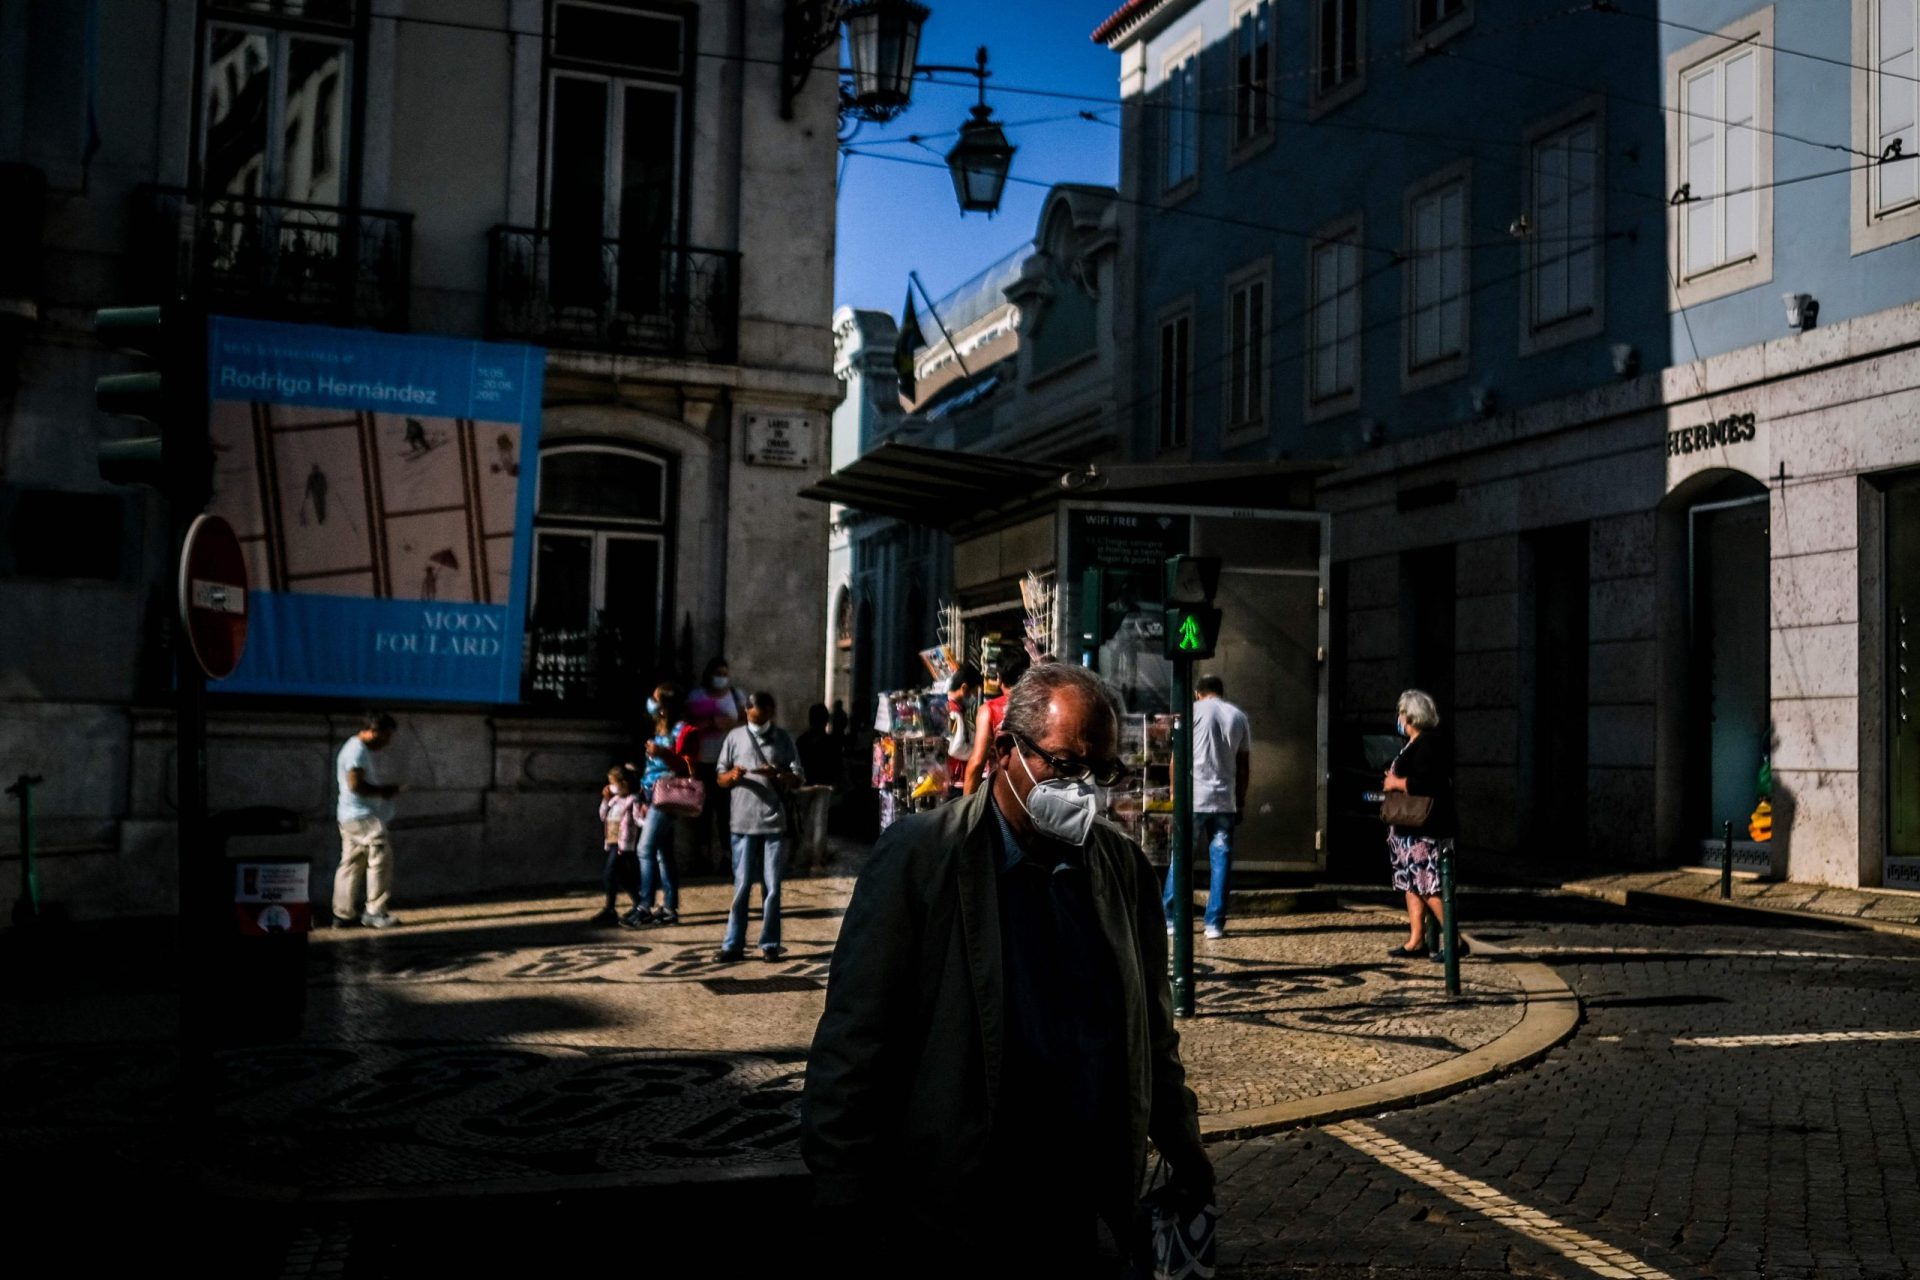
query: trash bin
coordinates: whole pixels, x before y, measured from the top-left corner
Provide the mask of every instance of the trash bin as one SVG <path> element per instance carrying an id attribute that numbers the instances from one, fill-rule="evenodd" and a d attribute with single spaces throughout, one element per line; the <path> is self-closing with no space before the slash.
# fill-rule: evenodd
<path id="1" fill-rule="evenodd" d="M 234 837 L 296 834 L 304 827 L 294 810 L 259 805 L 212 815 L 210 822 L 218 854 L 227 869 L 232 901 L 231 926 L 224 938 L 219 983 L 226 993 L 225 1008 L 213 1020 L 217 1038 L 230 1044 L 295 1039 L 300 1035 L 306 1001 L 306 953 L 311 930 L 310 861 L 305 854 L 231 854 L 226 846 Z"/>

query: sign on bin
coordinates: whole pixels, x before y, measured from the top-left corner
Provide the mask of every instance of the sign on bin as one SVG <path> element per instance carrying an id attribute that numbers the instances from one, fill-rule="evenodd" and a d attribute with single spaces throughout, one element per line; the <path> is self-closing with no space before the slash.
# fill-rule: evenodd
<path id="1" fill-rule="evenodd" d="M 312 913 L 309 897 L 309 865 L 304 862 L 239 862 L 234 864 L 235 884 L 235 911 L 241 933 L 254 936 L 278 933 L 307 933 L 311 931 Z"/>

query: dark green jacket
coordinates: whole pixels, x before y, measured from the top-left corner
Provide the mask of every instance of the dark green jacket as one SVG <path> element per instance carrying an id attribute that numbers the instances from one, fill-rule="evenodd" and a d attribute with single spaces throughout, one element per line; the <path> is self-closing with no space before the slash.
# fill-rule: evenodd
<path id="1" fill-rule="evenodd" d="M 809 1056 L 804 1097 L 802 1150 L 823 1208 L 900 1206 L 912 1217 L 991 1199 L 991 1171 L 982 1169 L 999 1092 L 1003 1042 L 1002 960 L 990 786 L 967 799 L 896 823 L 881 836 L 858 881 L 833 956 L 826 1005 Z M 1095 907 L 1121 976 L 1130 1091 L 1129 1166 L 1116 1167 L 1098 1195 L 1106 1205 L 1130 1204 L 1137 1193 L 1149 1136 L 1178 1168 L 1184 1152 L 1200 1164 L 1196 1104 L 1180 1061 L 1167 975 L 1166 936 L 1157 877 L 1141 850 L 1114 827 L 1096 822 L 1086 853 Z"/>

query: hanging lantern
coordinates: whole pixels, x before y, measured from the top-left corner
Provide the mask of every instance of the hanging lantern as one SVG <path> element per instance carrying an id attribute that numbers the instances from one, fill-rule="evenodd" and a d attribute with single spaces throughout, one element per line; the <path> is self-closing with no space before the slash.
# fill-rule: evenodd
<path id="1" fill-rule="evenodd" d="M 930 15 L 929 8 L 912 0 L 862 0 L 843 9 L 841 19 L 846 31 L 851 72 L 851 100 L 862 111 L 884 118 L 905 109 L 910 97 L 923 24 Z"/>
<path id="2" fill-rule="evenodd" d="M 946 158 L 962 213 L 977 211 L 991 214 L 997 211 L 1016 148 L 1009 143 L 999 123 L 991 119 L 991 109 L 983 102 L 971 110 L 971 118 L 961 125 L 959 139 Z"/>

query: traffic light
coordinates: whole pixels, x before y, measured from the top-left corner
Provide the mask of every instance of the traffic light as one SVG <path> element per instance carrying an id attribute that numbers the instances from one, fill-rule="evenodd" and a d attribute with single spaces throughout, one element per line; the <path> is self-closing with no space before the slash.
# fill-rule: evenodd
<path id="1" fill-rule="evenodd" d="M 95 316 L 95 334 L 106 347 L 143 354 L 153 367 L 142 371 L 105 375 L 96 381 L 96 405 L 103 413 L 139 418 L 157 427 L 159 435 L 103 443 L 97 456 L 100 478 L 112 484 L 140 484 L 156 489 L 169 501 L 176 524 L 191 518 L 210 502 L 212 486 L 212 453 L 208 436 L 206 317 L 187 308 L 168 305 L 100 309 Z"/>
<path id="2" fill-rule="evenodd" d="M 1211 603 L 1217 589 L 1221 565 L 1220 557 L 1174 556 L 1166 561 L 1166 600 L 1164 639 L 1164 654 L 1170 659 L 1198 660 L 1213 657 L 1218 643 L 1223 613 Z"/>

